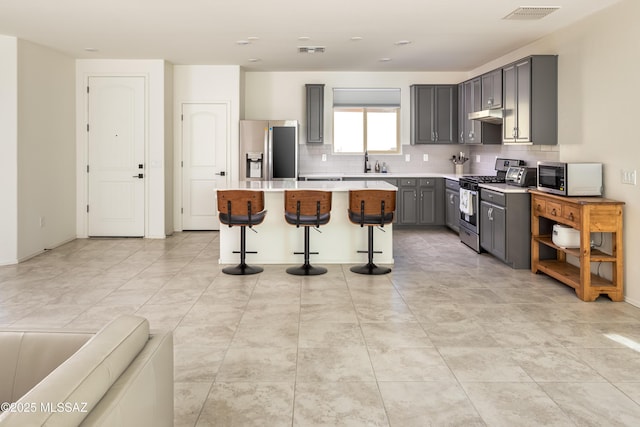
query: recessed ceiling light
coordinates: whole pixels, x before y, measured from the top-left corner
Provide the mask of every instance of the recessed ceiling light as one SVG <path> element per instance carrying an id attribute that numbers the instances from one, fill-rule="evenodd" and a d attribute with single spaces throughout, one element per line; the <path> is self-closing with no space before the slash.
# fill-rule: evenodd
<path id="1" fill-rule="evenodd" d="M 259 58 L 249 58 L 248 61 L 252 63 L 259 62 L 262 60 Z"/>
<path id="2" fill-rule="evenodd" d="M 246 40 L 239 40 L 235 42 L 237 43 L 235 44 L 243 46 L 246 45 L 250 44 L 250 41 Z"/>
<path id="3" fill-rule="evenodd" d="M 98 49 L 96 48 L 90 47 L 88 47 L 83 49 L 86 51 L 89 52 L 98 52 Z"/>
<path id="4" fill-rule="evenodd" d="M 353 41 L 361 41 L 363 38 L 359 36 L 353 36 L 355 37 L 351 37 L 350 40 Z"/>
<path id="5" fill-rule="evenodd" d="M 246 37 L 248 38 L 246 39 L 250 42 L 256 41 L 259 40 L 259 37 L 255 36 Z"/>
<path id="6" fill-rule="evenodd" d="M 308 36 L 301 36 L 297 38 L 299 39 L 297 40 L 304 41 L 310 40 L 310 37 Z"/>
<path id="7" fill-rule="evenodd" d="M 394 43 L 394 44 L 398 46 L 402 46 L 406 45 L 411 44 L 411 41 L 407 40 L 400 40 Z"/>
<path id="8" fill-rule="evenodd" d="M 387 57 L 383 57 L 385 58 L 380 58 L 379 61 L 382 62 L 388 62 L 392 61 L 392 59 Z"/>

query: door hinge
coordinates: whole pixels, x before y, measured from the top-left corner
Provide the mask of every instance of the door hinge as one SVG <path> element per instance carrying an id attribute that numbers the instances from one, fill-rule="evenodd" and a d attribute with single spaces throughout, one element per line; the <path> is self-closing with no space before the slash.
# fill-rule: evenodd
<path id="1" fill-rule="evenodd" d="M 87 93 L 91 92 L 90 91 L 89 86 L 87 86 Z"/>
<path id="2" fill-rule="evenodd" d="M 87 205 L 86 210 L 88 214 L 89 212 L 89 205 Z"/>
<path id="3" fill-rule="evenodd" d="M 181 121 L 185 120 L 184 119 L 184 115 L 182 113 L 181 115 Z"/>
<path id="4" fill-rule="evenodd" d="M 181 162 L 181 167 L 185 166 L 184 165 L 184 163 L 182 160 Z"/>
<path id="5" fill-rule="evenodd" d="M 184 212 L 184 210 L 182 207 L 181 209 L 181 214 L 185 213 Z"/>
<path id="6" fill-rule="evenodd" d="M 87 132 L 89 132 L 89 126 L 88 122 L 86 126 Z"/>
<path id="7" fill-rule="evenodd" d="M 89 165 L 87 165 L 86 170 L 88 174 L 90 170 L 90 169 Z"/>

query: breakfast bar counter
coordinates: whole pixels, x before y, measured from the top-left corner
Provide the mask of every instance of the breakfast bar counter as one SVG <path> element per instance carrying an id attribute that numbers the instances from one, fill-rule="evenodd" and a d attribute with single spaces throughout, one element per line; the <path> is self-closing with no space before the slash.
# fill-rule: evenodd
<path id="1" fill-rule="evenodd" d="M 247 230 L 246 235 L 246 251 L 257 251 L 256 254 L 247 253 L 247 264 L 302 264 L 303 255 L 297 255 L 293 252 L 302 252 L 304 248 L 304 230 L 286 223 L 284 217 L 284 191 L 293 189 L 323 190 L 332 192 L 331 218 L 328 224 L 320 227 L 319 232 L 311 231 L 310 250 L 319 253 L 311 255 L 311 264 L 361 264 L 367 262 L 367 227 L 361 227 L 350 222 L 347 215 L 349 190 L 373 189 L 382 190 L 396 190 L 396 187 L 385 181 L 242 181 L 231 183 L 226 189 L 244 189 L 264 191 L 265 207 L 267 213 L 263 223 L 254 227 L 255 233 Z M 240 243 L 240 227 L 230 227 L 220 224 L 220 264 L 237 264 L 239 259 L 238 251 Z M 383 252 L 375 254 L 375 262 L 379 264 L 393 264 L 393 227 L 390 223 L 382 229 L 375 227 L 375 250 Z"/>

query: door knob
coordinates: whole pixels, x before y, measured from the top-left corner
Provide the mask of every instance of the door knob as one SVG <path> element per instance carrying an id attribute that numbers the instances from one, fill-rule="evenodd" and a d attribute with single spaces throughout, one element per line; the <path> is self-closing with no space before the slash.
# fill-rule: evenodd
<path id="1" fill-rule="evenodd" d="M 131 177 L 141 179 L 145 176 L 141 173 L 138 174 Z"/>
<path id="2" fill-rule="evenodd" d="M 221 172 L 214 174 L 217 175 L 222 176 L 226 176 L 226 172 L 225 171 L 221 171 Z"/>

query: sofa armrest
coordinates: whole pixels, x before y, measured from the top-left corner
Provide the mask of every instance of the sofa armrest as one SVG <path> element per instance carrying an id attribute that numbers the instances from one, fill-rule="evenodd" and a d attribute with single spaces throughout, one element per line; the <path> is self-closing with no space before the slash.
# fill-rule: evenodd
<path id="1" fill-rule="evenodd" d="M 0 426 L 7 426 L 74 426 L 79 425 L 131 363 L 149 340 L 149 325 L 147 320 L 138 316 L 122 315 L 103 328 L 74 354 L 16 402 L 18 408 L 23 404 L 36 404 L 36 410 L 32 412 L 5 412 L 0 415 Z M 68 411 L 42 410 L 42 403 L 79 405 L 79 411 Z"/>
<path id="2" fill-rule="evenodd" d="M 118 379 L 87 417 L 80 426 L 86 427 L 114 426 L 125 427 L 173 427 L 174 417 L 173 339 L 171 331 L 162 333 L 152 334 L 147 344 L 128 368 Z"/>

